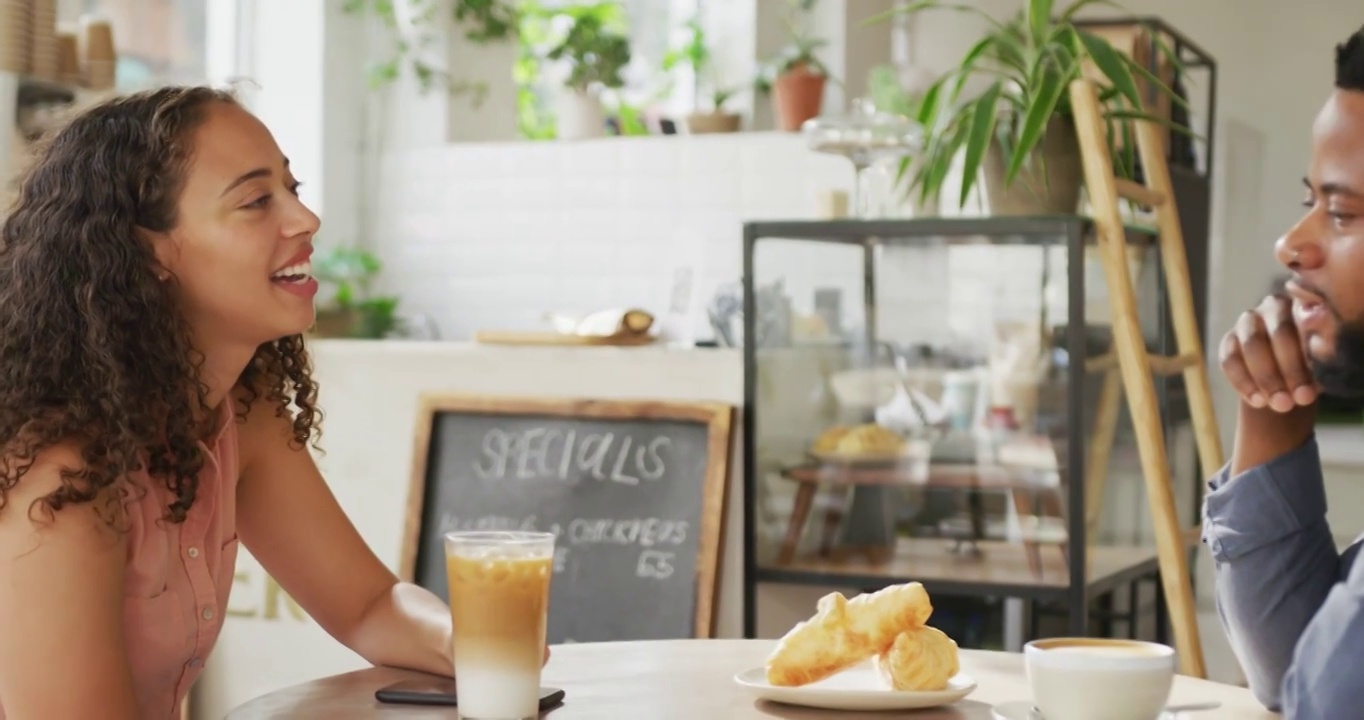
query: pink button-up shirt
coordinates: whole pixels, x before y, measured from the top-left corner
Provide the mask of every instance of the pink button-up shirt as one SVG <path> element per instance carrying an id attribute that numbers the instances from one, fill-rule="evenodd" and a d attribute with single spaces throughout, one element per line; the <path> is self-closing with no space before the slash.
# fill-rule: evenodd
<path id="1" fill-rule="evenodd" d="M 163 519 L 171 497 L 164 484 L 140 473 L 132 479 L 147 490 L 130 509 L 131 530 L 127 538 L 127 557 L 124 586 L 124 635 L 135 691 L 144 718 L 177 718 L 180 704 L 198 675 L 220 632 L 234 574 L 238 545 L 235 517 L 238 474 L 238 437 L 232 401 L 223 402 L 223 426 L 206 445 L 208 455 L 200 477 L 196 498 L 184 523 L 173 524 Z"/>

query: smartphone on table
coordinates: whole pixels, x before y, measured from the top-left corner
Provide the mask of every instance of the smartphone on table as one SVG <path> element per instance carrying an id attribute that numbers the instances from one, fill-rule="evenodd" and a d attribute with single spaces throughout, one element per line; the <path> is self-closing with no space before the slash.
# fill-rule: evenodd
<path id="1" fill-rule="evenodd" d="M 456 682 L 453 678 L 432 677 L 403 680 L 376 690 L 375 698 L 382 703 L 450 706 L 458 706 Z M 565 695 L 563 689 L 542 687 L 540 691 L 539 709 L 543 711 L 553 708 L 562 703 Z"/>

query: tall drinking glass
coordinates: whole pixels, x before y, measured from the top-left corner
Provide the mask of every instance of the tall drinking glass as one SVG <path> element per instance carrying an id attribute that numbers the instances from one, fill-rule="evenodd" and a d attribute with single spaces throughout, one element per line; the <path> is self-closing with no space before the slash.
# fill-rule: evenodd
<path id="1" fill-rule="evenodd" d="M 550 533 L 520 532 L 454 532 L 444 535 L 451 612 L 453 624 L 453 650 L 460 716 L 470 720 L 520 720 L 537 717 L 555 536 Z"/>

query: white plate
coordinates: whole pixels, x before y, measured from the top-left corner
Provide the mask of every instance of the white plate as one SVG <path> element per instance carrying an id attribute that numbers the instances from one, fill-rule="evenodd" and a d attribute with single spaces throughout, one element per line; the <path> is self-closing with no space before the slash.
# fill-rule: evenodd
<path id="1" fill-rule="evenodd" d="M 1046 720 L 1041 714 L 1033 709 L 1033 703 L 1029 701 L 1015 701 L 992 706 L 992 716 L 994 720 Z M 1180 720 L 1180 718 L 1190 718 L 1194 716 L 1163 711 L 1155 720 Z"/>
<path id="2" fill-rule="evenodd" d="M 977 682 L 970 676 L 960 672 L 950 680 L 947 688 L 941 691 L 921 692 L 897 691 L 886 688 L 869 660 L 819 682 L 797 687 L 773 686 L 767 682 L 765 668 L 760 667 L 748 669 L 734 676 L 735 682 L 751 691 L 756 697 L 770 701 L 823 709 L 858 711 L 903 710 L 928 708 L 950 704 L 964 698 L 976 689 Z"/>

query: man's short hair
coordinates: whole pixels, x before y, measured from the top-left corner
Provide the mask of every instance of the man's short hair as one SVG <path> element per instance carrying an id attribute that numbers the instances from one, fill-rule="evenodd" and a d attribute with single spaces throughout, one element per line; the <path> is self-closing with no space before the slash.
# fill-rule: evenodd
<path id="1" fill-rule="evenodd" d="M 1336 87 L 1343 90 L 1364 91 L 1364 26 L 1347 40 L 1336 47 Z"/>

